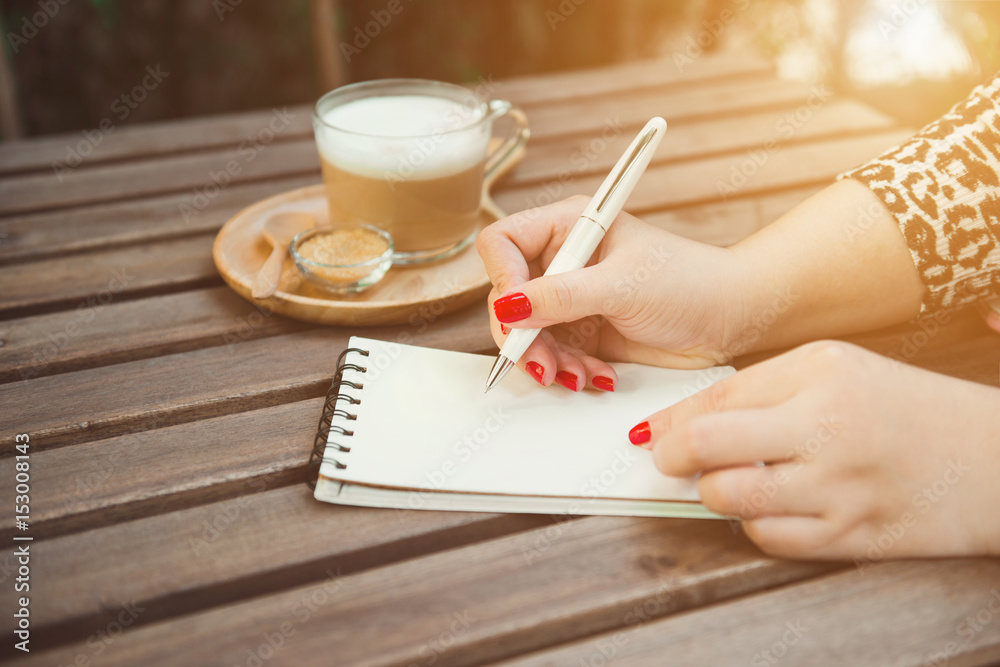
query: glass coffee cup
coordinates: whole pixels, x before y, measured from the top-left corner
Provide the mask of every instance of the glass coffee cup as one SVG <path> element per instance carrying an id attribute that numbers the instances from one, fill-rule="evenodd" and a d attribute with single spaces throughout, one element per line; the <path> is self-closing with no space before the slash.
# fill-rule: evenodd
<path id="1" fill-rule="evenodd" d="M 468 245 L 479 231 L 483 175 L 525 144 L 528 136 L 527 120 L 521 111 L 505 100 L 483 101 L 473 90 L 447 83 L 416 79 L 385 79 L 346 85 L 323 96 L 314 107 L 313 122 L 332 224 L 368 224 L 390 233 L 395 246 L 393 264 L 406 264 L 432 261 L 453 255 Z M 508 114 L 514 122 L 514 132 L 497 149 L 490 151 L 493 120 Z"/>

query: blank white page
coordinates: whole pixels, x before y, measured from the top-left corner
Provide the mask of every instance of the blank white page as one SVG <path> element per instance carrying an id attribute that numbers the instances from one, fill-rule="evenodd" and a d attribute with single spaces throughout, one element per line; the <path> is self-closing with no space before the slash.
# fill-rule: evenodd
<path id="1" fill-rule="evenodd" d="M 688 372 L 624 363 L 614 365 L 620 379 L 615 392 L 584 390 L 576 393 L 557 385 L 543 387 L 516 368 L 487 394 L 483 387 L 495 358 L 352 337 L 349 347 L 369 350 L 369 357 L 350 352 L 344 362 L 364 367 L 367 372 L 345 369 L 342 379 L 363 386 L 360 390 L 344 385 L 341 392 L 361 401 L 356 406 L 340 399 L 336 407 L 358 416 L 353 422 L 336 416 L 332 424 L 354 431 L 351 437 L 332 432 L 329 440 L 351 448 L 347 453 L 328 446 L 326 456 L 347 465 L 343 470 L 325 461 L 320 474 L 333 480 L 408 490 L 618 499 L 698 501 L 695 480 L 665 477 L 656 470 L 651 453 L 629 443 L 628 430 L 656 412 L 735 372 L 730 366 Z"/>

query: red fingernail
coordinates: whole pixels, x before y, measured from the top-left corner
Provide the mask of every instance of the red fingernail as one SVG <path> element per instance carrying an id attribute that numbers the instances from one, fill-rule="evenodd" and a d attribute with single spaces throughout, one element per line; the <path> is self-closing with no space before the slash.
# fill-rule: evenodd
<path id="1" fill-rule="evenodd" d="M 506 335 L 511 331 L 511 328 L 503 324 L 501 324 L 501 329 L 503 334 Z"/>
<path id="2" fill-rule="evenodd" d="M 522 293 L 514 293 L 497 299 L 494 303 L 494 309 L 497 319 L 502 323 L 516 322 L 524 319 L 530 316 L 532 312 L 531 304 L 527 297 Z"/>
<path id="3" fill-rule="evenodd" d="M 611 378 L 604 376 L 595 376 L 592 380 L 592 385 L 596 388 L 604 391 L 613 392 L 615 389 L 614 384 Z"/>
<path id="4" fill-rule="evenodd" d="M 644 421 L 631 429 L 629 433 L 629 439 L 632 444 L 637 445 L 641 445 L 647 443 L 651 438 L 650 426 L 648 421 Z"/>
<path id="5" fill-rule="evenodd" d="M 544 369 L 539 363 L 532 361 L 526 363 L 526 370 L 541 384 L 543 381 Z"/>
<path id="6" fill-rule="evenodd" d="M 578 376 L 567 371 L 558 371 L 555 377 L 555 381 L 562 386 L 573 391 L 578 391 L 577 385 L 578 383 Z"/>

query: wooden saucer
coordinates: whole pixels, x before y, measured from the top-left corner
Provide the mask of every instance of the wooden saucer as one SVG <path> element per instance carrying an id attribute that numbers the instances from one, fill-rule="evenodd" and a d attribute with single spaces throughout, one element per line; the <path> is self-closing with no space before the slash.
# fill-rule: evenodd
<path id="1" fill-rule="evenodd" d="M 427 321 L 486 298 L 491 285 L 484 266 L 473 244 L 451 258 L 421 265 L 393 266 L 378 284 L 356 295 L 339 295 L 327 292 L 307 281 L 301 276 L 290 258 L 286 259 L 278 289 L 273 296 L 263 299 L 253 299 L 251 289 L 255 276 L 271 252 L 271 247 L 261 234 L 263 223 L 272 215 L 279 212 L 307 212 L 315 217 L 317 226 L 327 225 L 329 220 L 323 184 L 319 184 L 280 194 L 261 201 L 243 210 L 228 221 L 219 232 L 213 245 L 213 258 L 218 270 L 228 285 L 239 295 L 263 309 L 305 321 L 341 325 L 383 325 Z M 505 216 L 488 194 L 490 186 L 523 157 L 523 150 L 519 150 L 495 167 L 484 180 L 481 212 L 483 227 Z"/>

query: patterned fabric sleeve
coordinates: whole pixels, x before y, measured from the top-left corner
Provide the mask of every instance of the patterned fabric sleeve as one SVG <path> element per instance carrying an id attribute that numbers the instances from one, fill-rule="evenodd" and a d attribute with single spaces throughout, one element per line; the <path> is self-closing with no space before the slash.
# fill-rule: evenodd
<path id="1" fill-rule="evenodd" d="M 999 75 L 989 83 L 976 88 L 968 99 L 910 139 L 867 163 L 838 177 L 855 179 L 870 188 L 893 214 L 904 236 L 916 267 L 927 289 L 920 314 L 959 307 L 981 298 L 1000 294 L 1000 79 Z"/>

